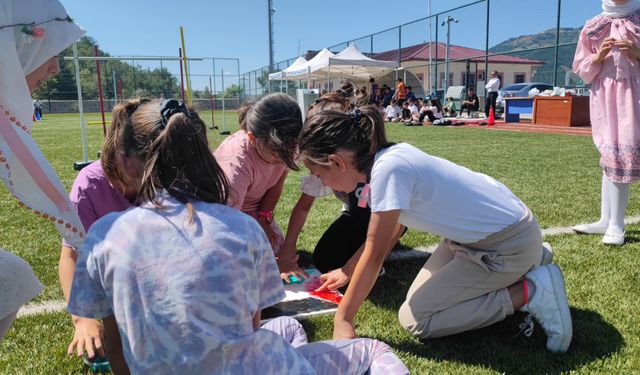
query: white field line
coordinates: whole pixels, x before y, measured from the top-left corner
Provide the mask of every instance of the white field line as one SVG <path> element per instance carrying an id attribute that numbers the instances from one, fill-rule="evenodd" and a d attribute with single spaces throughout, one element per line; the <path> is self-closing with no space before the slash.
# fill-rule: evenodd
<path id="1" fill-rule="evenodd" d="M 18 312 L 17 317 L 27 316 L 34 315 L 51 312 L 56 312 L 61 311 L 66 309 L 66 302 L 62 300 L 50 300 L 39 303 L 29 304 L 22 307 Z"/>
<path id="2" fill-rule="evenodd" d="M 29 304 L 20 309 L 18 313 L 18 317 L 35 315 L 44 313 L 61 311 L 66 309 L 66 303 L 61 300 L 52 300 L 34 304 Z M 436 245 L 432 245 L 433 246 L 419 247 L 408 250 L 395 251 L 390 254 L 386 261 L 393 261 L 424 258 L 435 250 Z M 542 230 L 543 236 L 550 236 L 573 233 L 572 227 L 553 227 Z M 625 224 L 635 224 L 640 222 L 640 216 L 633 216 L 625 219 Z"/>

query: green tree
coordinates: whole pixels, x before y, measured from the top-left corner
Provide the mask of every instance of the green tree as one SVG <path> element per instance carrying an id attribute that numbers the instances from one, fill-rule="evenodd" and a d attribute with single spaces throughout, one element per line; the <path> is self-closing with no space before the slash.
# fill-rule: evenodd
<path id="1" fill-rule="evenodd" d="M 241 97 L 243 93 L 243 92 L 242 88 L 235 84 L 231 85 L 232 86 L 227 87 L 223 93 L 224 98 L 234 98 Z"/>

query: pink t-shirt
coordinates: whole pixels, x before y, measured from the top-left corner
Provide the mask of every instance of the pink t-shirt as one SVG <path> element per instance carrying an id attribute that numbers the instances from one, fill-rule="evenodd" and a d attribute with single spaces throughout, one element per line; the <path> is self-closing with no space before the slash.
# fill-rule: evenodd
<path id="1" fill-rule="evenodd" d="M 227 138 L 215 151 L 214 155 L 229 181 L 231 190 L 227 205 L 240 210 L 246 213 L 251 214 L 259 210 L 261 202 L 266 192 L 278 182 L 287 169 L 284 164 L 270 164 L 264 161 L 250 144 L 245 130 L 240 130 Z"/>
<path id="2" fill-rule="evenodd" d="M 135 205 L 123 196 L 122 193 L 113 187 L 108 180 L 105 174 L 100 161 L 99 160 L 92 163 L 81 170 L 74 181 L 69 197 L 71 202 L 75 205 L 79 217 L 87 233 L 95 221 L 109 213 L 114 212 L 123 211 Z M 69 246 L 63 239 L 63 245 Z"/>

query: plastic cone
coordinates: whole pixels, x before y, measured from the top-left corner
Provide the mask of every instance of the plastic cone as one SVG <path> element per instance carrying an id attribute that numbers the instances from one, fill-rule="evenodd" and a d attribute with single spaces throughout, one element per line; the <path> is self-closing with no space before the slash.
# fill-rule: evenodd
<path id="1" fill-rule="evenodd" d="M 494 108 L 492 107 L 491 106 L 487 123 L 487 125 L 491 126 L 495 125 L 495 117 Z"/>

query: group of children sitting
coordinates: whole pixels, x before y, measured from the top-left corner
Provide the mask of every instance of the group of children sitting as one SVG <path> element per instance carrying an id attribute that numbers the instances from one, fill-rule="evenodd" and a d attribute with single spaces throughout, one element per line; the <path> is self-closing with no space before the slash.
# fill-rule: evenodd
<path id="1" fill-rule="evenodd" d="M 384 342 L 356 338 L 354 318 L 381 270 L 385 258 L 409 226 L 445 237 L 415 280 L 400 311 L 400 323 L 411 333 L 422 339 L 445 336 L 493 324 L 519 309 L 535 316 L 550 337 L 546 347 L 553 351 L 566 351 L 571 340 L 571 322 L 561 271 L 551 263 L 551 249 L 542 245 L 540 228 L 528 208 L 499 181 L 423 152 L 407 144 L 387 142 L 383 119 L 375 105 L 356 108 L 340 93 L 326 93 L 310 107 L 303 127 L 301 112 L 294 99 L 275 92 L 240 110 L 240 130 L 227 138 L 213 153 L 209 151 L 205 125 L 196 112 L 175 100 L 135 100 L 116 105 L 100 160 L 80 171 L 70 196 L 89 234 L 81 250 L 63 244 L 60 269 L 62 285 L 76 328 L 68 353 L 107 354 L 115 373 L 183 372 L 192 373 L 346 373 L 405 374 L 408 370 Z M 298 261 L 296 242 L 315 198 L 333 193 L 345 206 L 335 221 L 325 232 L 314 250 L 313 262 L 323 273 L 321 290 L 349 286 L 334 318 L 334 340 L 309 344 L 299 323 L 289 318 L 278 318 L 261 327 L 260 311 L 280 301 L 289 276 L 307 276 Z M 301 193 L 284 235 L 273 217 L 289 170 L 298 170 L 302 162 L 311 173 L 301 180 Z"/>
<path id="2" fill-rule="evenodd" d="M 384 117 L 387 122 L 401 122 L 407 125 L 431 125 L 435 120 L 443 118 L 444 114 L 444 110 L 438 98 L 428 100 L 420 98 L 416 99 L 410 98 L 402 103 L 401 108 L 396 100 L 392 100 L 390 104 L 384 109 Z"/>

